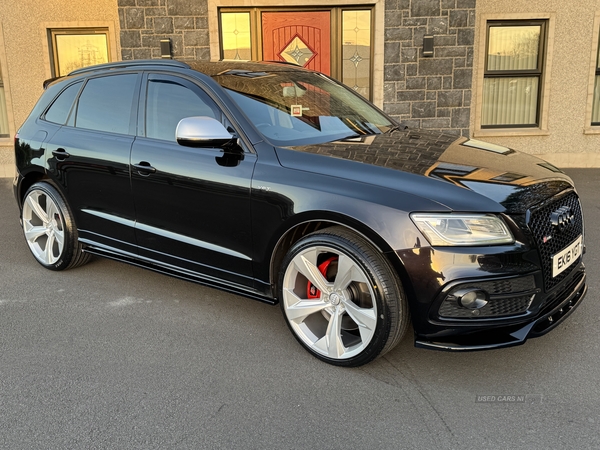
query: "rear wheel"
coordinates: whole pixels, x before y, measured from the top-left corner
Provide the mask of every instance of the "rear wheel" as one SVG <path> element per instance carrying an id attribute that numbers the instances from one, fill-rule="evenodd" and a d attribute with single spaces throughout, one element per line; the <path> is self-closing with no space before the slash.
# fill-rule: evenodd
<path id="1" fill-rule="evenodd" d="M 74 224 L 69 208 L 56 188 L 49 183 L 41 181 L 32 185 L 25 195 L 22 213 L 22 224 L 25 238 L 31 252 L 37 261 L 46 268 L 53 270 L 61 270 L 78 266 L 86 263 L 91 258 L 89 254 L 83 253 L 81 245 L 78 241 L 77 230 Z"/>
<path id="2" fill-rule="evenodd" d="M 293 245 L 284 259 L 279 282 L 279 296 L 283 312 L 289 326 L 298 341 L 314 356 L 331 364 L 345 366 L 360 366 L 387 352 L 400 341 L 408 326 L 408 312 L 403 290 L 397 276 L 385 258 L 370 243 L 341 227 L 332 227 L 306 236 Z"/>

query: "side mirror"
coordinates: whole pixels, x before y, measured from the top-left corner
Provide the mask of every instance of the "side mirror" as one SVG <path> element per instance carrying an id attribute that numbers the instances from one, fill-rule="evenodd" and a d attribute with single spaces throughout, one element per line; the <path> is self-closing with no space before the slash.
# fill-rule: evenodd
<path id="1" fill-rule="evenodd" d="M 176 129 L 176 139 L 178 143 L 183 146 L 205 148 L 221 148 L 234 142 L 236 138 L 230 134 L 224 126 L 220 122 L 213 118 L 202 116 L 188 117 L 180 120 Z"/>

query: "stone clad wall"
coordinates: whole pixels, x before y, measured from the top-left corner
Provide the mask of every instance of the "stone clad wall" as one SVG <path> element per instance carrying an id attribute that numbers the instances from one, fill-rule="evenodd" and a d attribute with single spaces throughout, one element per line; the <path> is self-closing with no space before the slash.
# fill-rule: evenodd
<path id="1" fill-rule="evenodd" d="M 412 126 L 441 130 L 448 130 L 465 135 L 469 134 L 475 23 L 475 0 L 385 0 L 384 79 L 383 105 L 386 112 Z M 210 60 L 208 13 L 208 0 L 118 0 L 120 25 L 121 51 L 122 60 L 160 58 L 160 39 L 171 38 L 174 57 L 204 60 Z M 434 57 L 422 57 L 422 41 L 425 34 L 434 35 Z"/>
<path id="2" fill-rule="evenodd" d="M 465 136 L 469 134 L 475 23 L 475 0 L 386 0 L 385 27 L 384 100 L 384 111 L 414 127 L 452 131 Z M 424 35 L 434 35 L 434 57 L 423 57 L 422 44 Z"/>
<path id="3" fill-rule="evenodd" d="M 118 0 L 120 26 L 121 54 L 123 60 L 160 58 L 160 39 L 170 38 L 172 43 L 172 55 L 177 58 L 204 60 L 210 60 L 208 21 L 208 0 Z"/>

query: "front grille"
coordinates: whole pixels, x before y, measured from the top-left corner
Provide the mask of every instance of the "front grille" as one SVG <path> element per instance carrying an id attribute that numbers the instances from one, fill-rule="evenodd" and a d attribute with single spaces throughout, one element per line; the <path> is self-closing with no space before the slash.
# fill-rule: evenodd
<path id="1" fill-rule="evenodd" d="M 544 287 L 547 292 L 567 277 L 577 265 L 576 262 L 564 271 L 555 277 L 552 277 L 552 257 L 577 239 L 577 237 L 583 233 L 583 219 L 579 199 L 576 193 L 573 191 L 566 195 L 543 204 L 535 210 L 531 211 L 530 218 L 528 225 L 532 233 L 540 255 L 544 279 Z M 552 225 L 551 219 L 552 213 L 556 211 L 563 206 L 570 207 L 574 214 L 574 220 L 565 230 L 559 230 L 558 227 Z"/>

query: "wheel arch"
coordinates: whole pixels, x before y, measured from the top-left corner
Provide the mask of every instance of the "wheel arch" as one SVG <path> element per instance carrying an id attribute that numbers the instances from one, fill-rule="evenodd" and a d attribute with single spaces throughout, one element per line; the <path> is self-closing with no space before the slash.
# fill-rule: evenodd
<path id="1" fill-rule="evenodd" d="M 83 246 L 78 237 L 78 232 L 69 207 L 58 187 L 48 176 L 39 172 L 31 172 L 26 176 L 21 178 L 18 185 L 20 210 L 20 221 L 30 250 L 37 262 L 47 269 L 58 271 L 77 267 L 86 263 L 90 260 L 91 254 L 83 252 Z M 44 197 L 43 206 L 39 200 Z M 28 198 L 31 194 L 31 204 Z M 45 236 L 44 241 L 39 238 Z M 37 202 L 37 207 L 32 205 Z"/>
<path id="2" fill-rule="evenodd" d="M 286 254 L 293 245 L 299 240 L 312 232 L 335 226 L 340 226 L 361 237 L 375 247 L 385 258 L 398 275 L 408 297 L 412 297 L 412 287 L 404 265 L 394 250 L 386 240 L 370 227 L 357 219 L 343 215 L 324 211 L 320 213 L 316 212 L 303 214 L 287 227 L 273 247 L 269 264 L 269 277 L 274 299 L 280 301 L 277 297 L 280 267 Z"/>
<path id="3" fill-rule="evenodd" d="M 22 177 L 16 188 L 16 194 L 18 202 L 19 208 L 22 209 L 24 197 L 30 187 L 37 182 L 44 180 L 45 181 L 51 181 L 49 177 L 43 172 L 39 171 L 31 171 L 22 176 Z"/>

